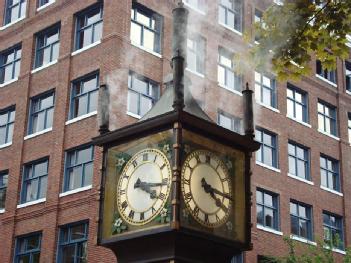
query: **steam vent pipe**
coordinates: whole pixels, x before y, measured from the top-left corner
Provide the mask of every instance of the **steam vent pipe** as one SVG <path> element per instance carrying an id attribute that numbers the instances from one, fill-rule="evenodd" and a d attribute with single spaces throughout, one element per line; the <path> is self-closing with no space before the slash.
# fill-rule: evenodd
<path id="1" fill-rule="evenodd" d="M 187 32 L 188 9 L 184 8 L 184 5 L 181 1 L 173 11 L 173 28 L 172 51 L 172 62 L 173 74 L 174 96 L 174 101 L 172 106 L 176 110 L 182 110 L 184 107 L 184 75 L 186 56 Z"/>
<path id="2" fill-rule="evenodd" d="M 101 84 L 103 85 L 100 85 L 98 100 L 98 120 L 99 130 L 100 134 L 103 134 L 109 131 L 109 108 L 110 96 L 108 86 L 105 84 Z"/>
<path id="3" fill-rule="evenodd" d="M 245 135 L 250 137 L 253 138 L 254 138 L 254 127 L 253 108 L 253 91 L 249 88 L 249 84 L 247 82 L 246 84 L 246 88 L 242 91 L 243 95 L 244 116 L 244 129 Z"/>

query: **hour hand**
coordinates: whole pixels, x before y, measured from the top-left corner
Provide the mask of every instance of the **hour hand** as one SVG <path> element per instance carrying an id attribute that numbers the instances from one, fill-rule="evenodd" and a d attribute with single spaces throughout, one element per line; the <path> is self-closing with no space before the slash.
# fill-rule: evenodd
<path id="1" fill-rule="evenodd" d="M 156 197 L 156 192 L 155 190 L 151 190 L 149 186 L 143 182 L 138 178 L 138 179 L 134 185 L 134 188 L 139 188 L 147 193 L 149 193 L 151 199 L 155 199 L 157 196 Z"/>
<path id="2" fill-rule="evenodd" d="M 209 184 L 206 182 L 205 178 L 203 178 L 202 177 L 201 184 L 204 189 L 206 193 L 211 193 L 211 197 L 214 193 L 228 199 L 232 201 L 233 201 L 232 197 L 229 195 L 225 193 L 223 193 L 218 190 L 214 188 Z"/>

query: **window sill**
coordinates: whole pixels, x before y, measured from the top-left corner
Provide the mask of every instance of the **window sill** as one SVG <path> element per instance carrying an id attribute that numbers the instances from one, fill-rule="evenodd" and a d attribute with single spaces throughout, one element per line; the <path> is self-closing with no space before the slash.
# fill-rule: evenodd
<path id="1" fill-rule="evenodd" d="M 127 110 L 126 114 L 132 117 L 137 119 L 141 119 L 141 116 L 128 111 Z"/>
<path id="2" fill-rule="evenodd" d="M 341 249 L 336 248 L 332 248 L 332 251 L 338 253 L 343 254 L 341 255 L 346 255 L 346 251 Z M 331 248 L 327 245 L 322 246 L 326 249 L 330 249 Z"/>
<path id="3" fill-rule="evenodd" d="M 22 17 L 21 17 L 18 19 L 12 22 L 1 27 L 0 26 L 0 31 L 4 30 L 9 27 L 21 21 L 27 17 L 24 16 Z"/>
<path id="4" fill-rule="evenodd" d="M 186 72 L 187 71 L 202 78 L 205 78 L 204 74 L 199 73 L 188 68 L 186 68 Z"/>
<path id="5" fill-rule="evenodd" d="M 56 61 L 53 61 L 41 66 L 41 67 L 36 68 L 31 71 L 32 75 L 33 74 L 44 69 L 53 65 L 57 63 L 58 61 L 59 60 L 54 60 Z"/>
<path id="6" fill-rule="evenodd" d="M 83 52 L 100 44 L 101 44 L 101 40 L 99 40 L 91 44 L 77 50 L 71 53 L 71 56 L 74 56 Z"/>
<path id="7" fill-rule="evenodd" d="M 338 141 L 340 141 L 340 138 L 335 136 L 323 131 L 318 129 L 318 133 L 319 132 L 325 135 L 334 139 Z"/>
<path id="8" fill-rule="evenodd" d="M 346 94 L 351 95 L 351 91 L 350 90 L 346 90 Z"/>
<path id="9" fill-rule="evenodd" d="M 262 103 L 256 100 L 256 102 L 257 104 L 266 108 L 274 112 L 279 113 L 281 112 L 279 110 L 268 105 Z"/>
<path id="10" fill-rule="evenodd" d="M 4 83 L 0 84 L 0 88 L 4 87 L 12 83 L 17 81 L 18 79 L 19 78 L 15 78 L 11 80 Z"/>
<path id="11" fill-rule="evenodd" d="M 75 189 L 64 192 L 59 194 L 59 197 L 62 197 L 70 195 L 81 192 L 86 191 L 92 189 L 92 185 L 87 185 L 89 186 L 82 187 Z"/>
<path id="12" fill-rule="evenodd" d="M 78 117 L 72 119 L 65 122 L 65 125 L 68 125 L 82 120 L 88 118 L 92 116 L 97 115 L 97 111 L 94 111 L 87 114 L 83 115 L 82 115 Z"/>
<path id="13" fill-rule="evenodd" d="M 241 36 L 243 36 L 243 33 L 234 29 L 235 28 L 232 28 L 220 22 L 219 21 L 219 25 L 220 25 L 229 30 Z"/>
<path id="14" fill-rule="evenodd" d="M 151 54 L 159 58 L 162 58 L 162 55 L 146 48 L 135 43 L 131 42 L 132 45 L 138 48 Z"/>
<path id="15" fill-rule="evenodd" d="M 37 132 L 33 134 L 28 135 L 24 137 L 24 140 L 27 140 L 38 136 L 49 132 L 52 131 L 52 127 L 45 129 L 41 131 Z"/>
<path id="16" fill-rule="evenodd" d="M 337 84 L 332 82 L 327 79 L 324 78 L 317 74 L 315 76 L 319 79 L 337 88 Z"/>
<path id="17" fill-rule="evenodd" d="M 309 124 L 293 117 L 288 115 L 286 115 L 286 117 L 296 122 L 309 128 L 311 128 L 313 127 Z"/>
<path id="18" fill-rule="evenodd" d="M 310 185 L 314 185 L 314 182 L 304 179 L 294 175 L 288 173 L 287 176 L 300 181 Z"/>
<path id="19" fill-rule="evenodd" d="M 32 201 L 17 205 L 17 208 L 22 208 L 37 204 L 41 203 L 46 202 L 46 198 L 41 198 L 43 199 L 40 199 Z"/>
<path id="20" fill-rule="evenodd" d="M 0 209 L 0 214 L 5 213 L 5 209 Z"/>
<path id="21" fill-rule="evenodd" d="M 317 246 L 317 243 L 304 238 L 299 237 L 294 235 L 290 235 L 290 238 L 294 240 L 302 242 L 308 244 L 312 245 Z"/>
<path id="22" fill-rule="evenodd" d="M 261 225 L 257 225 L 257 229 L 258 229 L 271 233 L 281 236 L 283 236 L 283 232 L 279 231 L 266 227 L 265 227 Z"/>
<path id="23" fill-rule="evenodd" d="M 229 88 L 222 84 L 218 83 L 218 86 L 227 90 L 237 95 L 242 96 L 243 96 L 242 93 L 242 92 L 235 90 Z"/>
<path id="24" fill-rule="evenodd" d="M 265 168 L 269 169 L 278 173 L 281 173 L 281 170 L 271 166 L 265 164 L 258 161 L 256 161 L 256 164 Z"/>
<path id="25" fill-rule="evenodd" d="M 197 8 L 192 6 L 189 4 L 185 2 L 183 2 L 186 7 L 188 7 L 193 10 L 201 14 L 201 15 L 205 15 L 207 14 L 203 11 Z"/>
<path id="26" fill-rule="evenodd" d="M 44 9 L 49 6 L 55 3 L 55 1 L 51 1 L 53 2 L 49 2 L 43 5 L 38 8 L 37 9 L 36 11 L 38 12 L 42 10 L 43 9 Z"/>
<path id="27" fill-rule="evenodd" d="M 10 143 L 7 143 L 0 145 L 0 149 L 2 149 L 8 147 L 12 145 L 12 142 L 8 142 Z"/>
<path id="28" fill-rule="evenodd" d="M 343 197 L 343 193 L 333 190 L 321 185 L 320 188 L 324 190 L 337 195 Z"/>

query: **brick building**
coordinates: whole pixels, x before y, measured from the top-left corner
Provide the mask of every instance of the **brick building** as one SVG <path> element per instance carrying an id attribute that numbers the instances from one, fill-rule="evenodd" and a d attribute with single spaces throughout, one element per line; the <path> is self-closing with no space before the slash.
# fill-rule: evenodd
<path id="1" fill-rule="evenodd" d="M 164 78 L 170 73 L 171 47 L 171 12 L 176 0 L 161 0 L 76 1 L 72 0 L 0 0 L 0 16 L 3 22 L 0 31 L 0 262 L 40 262 L 68 262 L 117 262 L 112 252 L 97 246 L 97 225 L 98 219 L 101 159 L 101 149 L 91 146 L 91 138 L 98 135 L 97 114 L 97 91 L 100 83 L 107 83 L 111 90 L 111 128 L 115 129 L 137 121 L 157 100 L 165 87 Z M 252 205 L 252 233 L 253 251 L 234 257 L 234 262 L 256 262 L 265 255 L 280 255 L 287 251 L 281 236 L 291 236 L 300 243 L 314 244 L 319 239 L 330 239 L 337 234 L 342 239 L 335 249 L 335 256 L 340 258 L 351 241 L 351 206 L 347 202 L 351 196 L 351 180 L 348 176 L 351 164 L 351 62 L 338 60 L 337 71 L 329 72 L 323 69 L 318 61 L 311 62 L 314 74 L 298 82 L 276 82 L 272 73 L 253 71 L 240 75 L 234 72 L 232 54 L 240 53 L 247 45 L 243 39 L 243 33 L 272 2 L 257 0 L 184 0 L 190 12 L 187 73 L 193 84 L 192 91 L 204 110 L 215 122 L 241 133 L 242 103 L 241 85 L 247 81 L 256 89 L 256 139 L 263 144 L 253 161 Z"/>

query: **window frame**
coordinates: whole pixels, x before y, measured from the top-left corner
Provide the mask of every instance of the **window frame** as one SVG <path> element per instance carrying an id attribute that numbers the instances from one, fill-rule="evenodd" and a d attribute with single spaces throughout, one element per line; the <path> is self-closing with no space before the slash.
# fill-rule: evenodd
<path id="1" fill-rule="evenodd" d="M 197 11 L 201 11 L 200 12 L 205 14 L 206 12 L 205 8 L 206 0 L 194 0 L 196 1 L 196 5 L 193 5 L 191 0 L 185 0 L 184 3 L 184 5 L 188 6 Z"/>
<path id="2" fill-rule="evenodd" d="M 348 112 L 348 132 L 349 142 L 351 146 L 351 112 Z"/>
<path id="3" fill-rule="evenodd" d="M 277 100 L 278 102 L 277 93 L 277 82 L 274 76 L 268 73 L 255 71 L 255 86 L 256 95 L 255 97 L 257 101 L 258 99 L 259 104 L 270 107 L 276 109 L 278 109 L 278 105 Z M 263 92 L 264 90 L 268 90 L 270 95 L 270 103 L 269 105 L 263 102 Z M 267 87 L 269 86 L 264 85 L 263 79 L 264 77 L 268 78 L 273 86 L 274 87 Z M 256 82 L 256 74 L 260 74 L 260 82 Z M 257 86 L 259 86 L 259 92 L 256 91 L 257 90 Z M 260 96 L 259 98 L 256 96 Z"/>
<path id="4" fill-rule="evenodd" d="M 334 106 L 321 100 L 318 100 L 317 105 L 318 125 L 318 130 L 319 130 L 325 133 L 335 136 L 338 136 L 337 119 L 337 108 Z M 323 129 L 321 130 L 320 129 L 319 127 L 320 125 L 319 121 L 319 117 L 320 115 L 323 119 Z M 330 132 L 327 132 L 326 125 L 326 119 L 328 119 L 330 124 Z M 326 114 L 326 108 L 328 108 L 328 110 L 331 114 L 331 116 L 327 115 Z M 320 112 L 319 110 L 319 106 L 320 104 L 323 108 L 323 112 Z"/>
<path id="5" fill-rule="evenodd" d="M 350 93 L 351 93 L 351 61 L 345 60 L 345 83 L 346 91 Z"/>
<path id="6" fill-rule="evenodd" d="M 199 35 L 195 35 L 197 36 L 192 36 L 191 38 L 187 37 L 187 61 L 188 59 L 189 57 L 188 52 L 192 52 L 195 56 L 196 60 L 195 65 L 195 69 L 189 67 L 189 63 L 187 62 L 187 69 L 191 71 L 201 75 L 202 76 L 204 76 L 206 69 L 205 57 L 206 51 L 206 39 Z M 193 44 L 192 47 L 189 47 L 189 41 L 192 41 Z"/>
<path id="7" fill-rule="evenodd" d="M 8 183 L 9 175 L 9 171 L 7 170 L 3 170 L 5 171 L 0 171 L 0 193 L 3 193 L 4 197 L 2 201 L 0 198 L 0 210 L 5 210 L 6 198 Z M 5 182 L 6 180 L 6 185 L 4 182 L 4 177 L 6 177 Z M 3 206 L 1 206 L 1 203 L 3 203 Z"/>
<path id="8" fill-rule="evenodd" d="M 89 222 L 88 220 L 85 220 L 81 221 L 67 224 L 59 227 L 58 243 L 56 244 L 58 245 L 57 262 L 61 262 L 62 261 L 63 253 L 63 248 L 74 245 L 74 262 L 77 262 L 77 257 L 79 257 L 78 250 L 78 245 L 86 243 L 87 245 L 89 234 Z M 73 239 L 72 241 L 72 228 L 73 228 L 80 225 L 84 225 L 84 238 L 78 239 Z M 69 241 L 67 242 L 63 242 L 63 238 L 66 228 L 68 232 L 67 236 Z M 86 250 L 87 252 L 87 248 L 86 246 Z"/>
<path id="9" fill-rule="evenodd" d="M 344 248 L 344 242 L 345 242 L 344 238 L 344 234 L 343 217 L 329 212 L 324 210 L 323 211 L 322 213 L 323 217 L 323 238 L 325 243 L 329 246 L 330 246 L 330 242 L 332 242 L 333 249 L 334 248 L 335 248 L 343 250 Z M 340 233 L 339 239 L 340 243 L 338 247 L 337 244 L 334 244 L 334 237 L 333 230 Z M 338 226 L 334 226 L 325 222 L 325 216 L 327 216 L 329 220 L 330 223 L 331 219 L 329 218 L 334 217 L 336 225 L 339 225 L 339 228 Z M 330 241 L 326 240 L 325 237 L 325 229 L 327 228 L 329 232 L 330 231 L 332 240 Z"/>
<path id="10" fill-rule="evenodd" d="M 316 60 L 316 74 L 320 76 L 322 78 L 332 83 L 337 84 L 337 73 L 336 69 L 331 71 L 328 70 L 323 68 L 322 64 L 320 60 Z"/>
<path id="11" fill-rule="evenodd" d="M 55 60 L 53 60 L 53 46 L 57 44 L 58 44 L 57 56 L 59 57 L 60 45 L 61 27 L 61 23 L 57 23 L 35 34 L 35 56 L 33 69 L 35 69 L 43 67 L 51 63 L 55 62 L 58 58 Z M 39 64 L 39 52 L 44 52 L 45 48 L 46 49 L 50 47 L 50 60 L 48 63 L 44 64 L 44 59 Z M 48 44 L 47 43 L 48 34 L 55 32 L 56 31 L 57 31 L 58 37 L 58 39 L 52 43 Z M 43 45 L 41 46 L 40 44 L 42 38 Z"/>
<path id="12" fill-rule="evenodd" d="M 242 126 L 243 121 L 241 118 L 234 116 L 225 112 L 221 110 L 218 110 L 217 115 L 217 124 L 222 127 L 226 128 L 225 126 L 221 125 L 220 120 L 221 115 L 224 117 L 229 118 L 231 122 L 231 128 L 228 130 L 230 130 L 237 133 L 241 134 L 243 131 L 243 124 Z"/>
<path id="13" fill-rule="evenodd" d="M 10 6 L 10 1 L 14 2 L 12 1 L 14 0 L 5 0 L 4 22 L 4 24 L 5 26 L 9 24 L 13 23 L 25 17 L 26 15 L 27 4 L 27 0 L 19 0 L 19 2 L 14 4 L 12 3 Z M 12 9 L 16 8 L 17 5 L 18 7 L 18 14 L 16 19 L 12 20 L 10 15 L 12 10 Z M 25 14 L 22 14 L 22 10 L 23 12 Z M 24 6 L 24 8 L 22 7 Z M 23 11 L 22 9 L 23 8 Z"/>
<path id="14" fill-rule="evenodd" d="M 0 115 L 7 114 L 7 121 L 5 125 L 0 125 L 0 129 L 2 127 L 6 127 L 5 138 L 4 143 L 2 144 L 0 144 L 0 146 L 4 145 L 11 144 L 13 140 L 14 129 L 14 125 L 16 116 L 16 110 L 15 106 L 11 106 L 4 109 L 0 110 Z M 12 136 L 10 140 L 9 138 L 9 128 L 12 124 Z M 10 120 L 12 112 L 14 115 L 13 121 Z"/>
<path id="15" fill-rule="evenodd" d="M 223 4 L 222 5 L 222 0 L 219 0 L 218 5 L 218 22 L 221 24 L 223 24 L 222 20 L 221 22 L 221 18 L 220 11 L 222 7 L 224 10 L 224 25 L 238 32 L 242 33 L 243 31 L 243 7 L 244 5 L 242 0 L 240 0 L 240 6 L 237 8 L 235 8 L 235 5 L 234 0 L 233 0 L 232 7 L 233 8 L 228 7 Z M 234 19 L 233 24 L 233 29 L 230 25 L 228 21 L 228 14 L 229 12 L 233 14 Z M 235 16 L 239 16 L 239 21 L 237 25 L 236 24 Z M 230 1 L 232 0 L 228 0 Z"/>
<path id="16" fill-rule="evenodd" d="M 292 235 L 304 239 L 311 241 L 313 241 L 313 215 L 312 206 L 295 200 L 290 200 L 289 210 L 290 218 L 290 230 Z M 298 226 L 298 234 L 292 232 L 292 217 L 297 218 L 298 222 L 298 224 L 296 225 L 300 226 L 300 220 L 302 220 L 306 221 L 307 231 L 307 237 L 302 236 L 300 230 Z M 303 217 L 299 215 L 299 208 L 300 206 L 305 208 L 307 217 Z M 297 214 L 292 214 L 291 209 L 291 204 L 295 204 L 297 207 L 296 212 L 297 210 Z"/>
<path id="17" fill-rule="evenodd" d="M 39 257 L 40 259 L 41 249 L 42 237 L 42 233 L 40 232 L 34 232 L 32 233 L 16 237 L 15 242 L 15 250 L 14 263 L 20 263 L 19 258 L 21 256 L 28 255 L 29 253 L 30 258 L 29 263 L 32 263 L 33 261 L 33 255 L 38 253 L 39 251 Z M 37 235 L 39 239 L 38 242 L 38 248 L 34 249 L 27 250 L 24 252 L 20 253 L 19 250 L 19 244 L 22 239 L 26 243 L 25 246 L 26 248 L 28 245 L 28 241 L 27 239 L 32 237 L 36 237 Z"/>
<path id="18" fill-rule="evenodd" d="M 53 125 L 54 117 L 55 99 L 56 95 L 54 89 L 45 92 L 36 96 L 32 97 L 30 101 L 29 117 L 28 124 L 28 128 L 27 135 L 35 134 L 47 129 L 52 128 L 52 124 L 51 127 L 47 127 L 48 115 L 48 111 L 52 109 L 53 109 L 52 118 L 52 123 Z M 34 132 L 33 133 L 33 129 L 34 115 L 37 115 L 42 112 L 45 112 L 44 123 L 44 129 Z M 41 105 L 42 100 L 47 98 L 51 96 L 53 96 L 53 102 L 52 106 L 42 109 L 39 110 L 34 112 L 34 109 L 35 103 L 39 103 Z"/>
<path id="19" fill-rule="evenodd" d="M 5 84 L 14 80 L 18 78 L 20 71 L 21 62 L 22 54 L 22 47 L 21 43 L 13 46 L 5 50 L 0 52 L 0 85 Z M 7 67 L 10 66 L 11 68 L 11 79 L 7 81 L 5 81 L 5 68 Z M 5 63 L 5 57 L 6 57 L 13 53 L 14 54 L 14 58 L 12 61 Z M 16 72 L 16 67 L 17 63 L 19 63 L 18 72 Z M 18 53 L 20 53 L 19 57 L 18 58 Z"/>
<path id="20" fill-rule="evenodd" d="M 130 39 L 132 44 L 139 46 L 148 50 L 150 50 L 148 48 L 144 46 L 144 31 L 147 30 L 153 33 L 154 35 L 154 46 L 152 50 L 149 51 L 151 51 L 161 55 L 162 51 L 162 40 L 163 22 L 163 18 L 161 15 L 154 11 L 134 1 L 132 2 L 131 15 L 131 22 L 136 24 L 141 27 L 140 34 L 140 42 L 142 43 L 136 43 L 132 41 L 131 30 L 130 31 Z M 148 26 L 138 21 L 137 20 L 137 14 L 138 12 L 145 16 L 149 18 L 150 21 Z M 155 29 L 152 28 L 152 19 L 156 20 L 155 21 Z M 131 23 L 130 27 L 131 29 L 132 24 Z"/>
<path id="21" fill-rule="evenodd" d="M 219 85 L 224 87 L 229 90 L 241 93 L 242 91 L 242 77 L 239 73 L 238 75 L 235 71 L 233 58 L 234 54 L 234 53 L 222 47 L 218 47 L 218 57 L 217 72 L 218 78 L 217 78 Z M 220 83 L 219 80 L 219 70 L 220 66 L 224 71 L 224 83 Z M 221 57 L 225 57 L 227 59 L 231 61 L 231 67 L 229 67 L 221 62 Z M 233 87 L 228 86 L 228 76 L 229 74 L 233 74 L 233 78 L 234 82 L 233 83 Z"/>
<path id="22" fill-rule="evenodd" d="M 307 124 L 309 123 L 309 113 L 308 100 L 308 96 L 307 92 L 301 90 L 294 86 L 289 83 L 288 82 L 287 89 L 287 101 L 291 101 L 293 104 L 293 116 L 288 115 L 288 108 L 289 104 L 287 102 L 287 115 L 292 118 L 299 121 L 303 122 Z M 296 104 L 300 105 L 302 108 L 302 119 L 298 118 L 296 112 Z M 302 102 L 297 101 L 296 98 L 296 93 L 300 94 L 302 98 Z M 291 90 L 293 94 L 293 97 L 289 97 L 288 94 L 288 90 Z"/>
<path id="23" fill-rule="evenodd" d="M 258 162 L 273 168 L 279 168 L 279 164 L 278 147 L 278 139 L 277 134 L 274 133 L 262 128 L 258 127 L 256 129 L 256 135 L 259 131 L 261 134 L 262 141 L 258 141 L 261 145 L 259 150 L 256 153 L 256 162 Z M 267 147 L 271 149 L 272 149 L 272 165 L 265 163 L 264 152 L 263 148 L 261 147 Z M 272 146 L 264 144 L 263 141 L 263 135 L 266 134 L 272 137 Z M 260 153 L 261 157 L 260 156 L 261 162 L 258 157 L 258 156 Z M 256 137 L 257 139 L 257 134 Z"/>
<path id="24" fill-rule="evenodd" d="M 321 186 L 326 188 L 340 193 L 341 191 L 340 169 L 340 166 L 339 161 L 331 157 L 321 153 L 320 156 L 320 170 L 321 182 Z M 331 188 L 329 184 L 329 177 L 331 175 L 333 180 L 335 176 L 335 180 L 336 183 L 335 188 Z M 323 185 L 322 182 L 322 171 L 323 169 L 326 173 L 326 181 L 327 185 Z M 334 165 L 336 167 L 336 171 L 332 170 L 329 169 L 331 167 L 328 167 L 328 162 L 331 162 L 332 166 L 332 169 L 333 169 Z M 322 160 L 323 158 L 326 166 L 324 167 L 322 167 Z M 334 181 L 334 180 L 331 181 L 335 182 Z"/>
<path id="25" fill-rule="evenodd" d="M 99 89 L 100 77 L 99 71 L 95 71 L 90 73 L 76 79 L 71 82 L 70 102 L 69 115 L 68 120 L 70 120 L 84 116 L 95 111 L 89 111 L 89 110 L 91 103 L 91 94 L 95 92 L 98 92 Z M 79 82 L 80 87 L 85 86 L 82 84 L 93 79 L 94 77 L 96 80 L 96 88 L 82 93 L 82 92 L 77 95 L 75 89 L 76 91 L 76 86 Z M 84 96 L 88 96 L 87 101 L 85 112 L 84 114 L 78 115 L 79 109 L 77 113 L 76 111 L 75 113 L 75 99 L 80 98 Z M 97 102 L 96 100 L 96 104 L 97 106 Z"/>
<path id="26" fill-rule="evenodd" d="M 22 186 L 20 200 L 20 204 L 24 204 L 30 202 L 31 202 L 42 199 L 42 198 L 46 198 L 48 181 L 46 182 L 45 196 L 44 197 L 40 197 L 39 195 L 41 191 L 41 182 L 44 177 L 48 180 L 49 170 L 49 157 L 43 157 L 43 158 L 33 161 L 27 163 L 23 165 L 23 166 Z M 37 188 L 36 197 L 35 199 L 27 200 L 27 189 L 26 187 L 28 182 L 32 182 L 34 180 L 38 180 L 38 184 Z M 47 171 L 47 173 L 39 176 L 28 178 L 29 172 L 30 170 L 32 175 L 35 171 L 35 166 L 42 163 L 46 163 Z"/>
<path id="27" fill-rule="evenodd" d="M 84 144 L 79 146 L 69 149 L 65 151 L 65 155 L 64 176 L 62 193 L 73 191 L 76 189 L 78 189 L 89 186 L 93 184 L 94 168 L 94 152 L 95 150 L 94 145 L 90 144 Z M 70 189 L 69 186 L 70 180 L 69 175 L 69 171 L 79 166 L 83 167 L 82 168 L 80 176 L 81 182 L 81 183 L 79 187 Z M 84 150 L 88 149 L 89 147 L 91 151 L 91 159 L 82 163 L 77 164 L 77 153 Z M 84 185 L 85 179 L 85 167 L 90 164 L 92 164 L 92 176 L 90 184 Z M 71 154 L 74 154 L 75 164 L 73 165 L 69 165 L 70 157 Z"/>
<path id="28" fill-rule="evenodd" d="M 144 97 L 151 100 L 152 102 L 152 108 L 158 100 L 160 96 L 160 85 L 156 82 L 146 77 L 132 71 L 130 71 L 128 75 L 128 86 L 127 107 L 127 112 L 139 117 L 142 117 L 141 112 L 141 98 Z M 134 81 L 133 81 L 136 77 L 139 81 L 146 82 L 148 86 L 148 90 L 150 94 L 150 90 L 154 89 L 155 90 L 151 93 L 155 93 L 156 97 L 153 97 L 147 94 L 142 93 L 133 88 L 133 85 Z M 135 113 L 130 110 L 129 101 L 129 92 L 132 92 L 138 95 L 138 98 L 137 113 Z"/>
<path id="29" fill-rule="evenodd" d="M 307 147 L 290 140 L 288 142 L 288 173 L 296 177 L 300 178 L 304 180 L 311 181 L 310 164 L 310 149 Z M 300 173 L 298 167 L 298 161 L 302 161 L 304 163 L 305 173 L 305 174 L 307 176 L 303 177 L 298 174 Z M 294 162 L 295 166 L 294 168 L 296 172 L 296 174 L 294 174 L 290 173 L 290 164 L 289 160 L 290 156 L 292 158 L 294 158 Z M 297 156 L 297 148 L 299 148 L 303 150 L 305 159 L 301 159 L 301 158 Z M 289 152 L 289 147 L 291 144 L 294 148 L 294 154 L 296 155 L 291 155 Z"/>
<path id="30" fill-rule="evenodd" d="M 48 5 L 55 2 L 57 0 L 38 0 L 38 8 L 43 7 L 43 6 Z"/>
<path id="31" fill-rule="evenodd" d="M 279 221 L 280 214 L 279 199 L 279 195 L 270 191 L 261 188 L 257 188 L 256 191 L 256 224 L 265 228 L 268 228 L 276 231 L 280 231 L 280 219 Z M 266 224 L 265 213 L 265 209 L 269 209 L 273 211 L 273 227 L 271 227 Z M 259 223 L 258 222 L 258 211 L 257 207 L 259 206 L 262 207 L 263 215 L 263 220 L 264 224 L 263 225 Z M 264 198 L 265 194 L 272 196 L 273 206 L 266 205 L 265 202 Z M 262 195 L 262 198 L 263 202 L 259 203 L 257 199 L 257 194 L 259 191 Z"/>
<path id="32" fill-rule="evenodd" d="M 98 3 L 91 6 L 82 11 L 79 12 L 75 14 L 75 36 L 74 51 L 77 51 L 95 43 L 99 41 L 101 41 L 103 30 L 103 5 L 102 3 Z M 91 43 L 84 45 L 80 46 L 80 32 L 87 30 L 88 28 L 92 28 L 91 39 Z M 87 17 L 92 14 L 93 14 L 98 10 L 97 14 L 101 15 L 99 20 L 87 25 Z M 94 38 L 95 28 L 98 24 L 102 24 L 101 29 L 101 37 L 98 41 L 97 39 L 94 43 Z M 84 19 L 84 26 L 80 28 L 79 27 L 79 23 L 80 19 Z"/>

